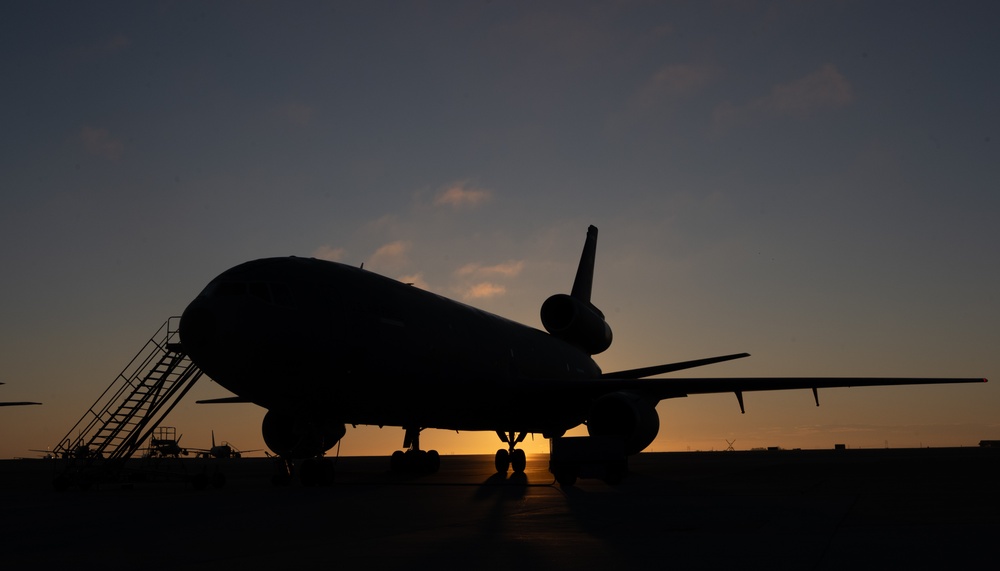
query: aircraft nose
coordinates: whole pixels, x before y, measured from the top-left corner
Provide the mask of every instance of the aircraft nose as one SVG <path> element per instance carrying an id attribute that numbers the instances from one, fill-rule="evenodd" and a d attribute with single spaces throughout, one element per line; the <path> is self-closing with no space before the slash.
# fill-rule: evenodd
<path id="1" fill-rule="evenodd" d="M 199 349 L 212 342 L 217 332 L 217 323 L 213 312 L 206 308 L 200 306 L 195 302 L 188 306 L 182 315 L 179 326 L 179 331 L 181 342 L 186 352 L 195 354 L 199 353 Z"/>

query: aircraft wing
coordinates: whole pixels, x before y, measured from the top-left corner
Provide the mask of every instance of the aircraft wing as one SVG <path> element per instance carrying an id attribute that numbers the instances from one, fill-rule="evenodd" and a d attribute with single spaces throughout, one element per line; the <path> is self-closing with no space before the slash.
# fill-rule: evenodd
<path id="1" fill-rule="evenodd" d="M 654 378 L 638 379 L 627 376 L 623 378 L 603 377 L 599 379 L 557 380 L 540 380 L 540 384 L 549 389 L 563 391 L 582 391 L 596 398 L 604 394 L 623 391 L 636 393 L 657 400 L 684 397 L 694 394 L 735 393 L 743 410 L 742 392 L 777 390 L 812 389 L 818 406 L 818 388 L 944 384 L 987 382 L 986 378 L 906 378 L 884 377 L 740 377 L 718 378 Z"/>
<path id="2" fill-rule="evenodd" d="M 717 378 L 648 378 L 650 376 L 748 357 L 748 353 L 734 354 L 609 373 L 596 380 L 562 381 L 576 384 L 578 390 L 583 390 L 596 397 L 610 392 L 623 391 L 633 392 L 658 400 L 682 397 L 692 394 L 735 393 L 743 410 L 742 392 L 776 390 L 811 389 L 818 405 L 818 388 L 943 384 L 987 382 L 986 378 L 907 378 L 885 377 L 739 377 Z"/>
<path id="3" fill-rule="evenodd" d="M 599 381 L 607 390 L 632 390 L 648 394 L 658 399 L 665 399 L 697 394 L 778 390 L 831 388 L 841 387 L 882 386 L 987 382 L 985 378 L 896 378 L 874 377 L 734 377 L 732 378 L 680 378 L 616 379 L 604 378 Z"/>

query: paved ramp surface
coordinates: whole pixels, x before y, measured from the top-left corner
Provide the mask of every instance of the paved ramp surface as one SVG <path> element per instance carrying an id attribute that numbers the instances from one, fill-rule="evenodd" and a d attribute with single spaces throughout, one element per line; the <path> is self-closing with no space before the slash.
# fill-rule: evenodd
<path id="1" fill-rule="evenodd" d="M 0 522 L 4 568 L 217 569 L 299 568 L 348 566 L 369 569 L 586 569 L 641 565 L 678 569 L 761 568 L 773 569 L 972 568 L 991 560 L 1000 531 L 1000 495 L 996 492 L 1000 450 L 960 449 L 732 452 L 644 454 L 632 459 L 630 477 L 614 488 L 596 480 L 581 480 L 574 488 L 562 489 L 547 471 L 547 456 L 530 456 L 524 477 L 492 475 L 492 456 L 444 456 L 438 474 L 406 477 L 388 473 L 388 458 L 342 458 L 337 462 L 335 484 L 326 487 L 272 486 L 270 460 L 173 461 L 187 473 L 219 469 L 228 476 L 225 487 L 197 490 L 175 480 L 101 484 L 88 490 L 53 491 L 51 484 L 58 461 L 28 460 L 0 462 L 3 507 Z"/>

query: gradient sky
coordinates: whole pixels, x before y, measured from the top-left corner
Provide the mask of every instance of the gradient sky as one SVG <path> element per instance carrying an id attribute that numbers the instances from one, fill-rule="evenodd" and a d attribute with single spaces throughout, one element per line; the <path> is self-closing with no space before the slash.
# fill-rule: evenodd
<path id="1" fill-rule="evenodd" d="M 56 444 L 168 316 L 178 315 L 211 278 L 239 262 L 267 256 L 313 256 L 359 265 L 539 328 L 538 308 L 549 294 L 569 291 L 588 224 L 601 228 L 593 298 L 615 331 L 615 345 L 596 360 L 607 371 L 744 351 L 753 357 L 694 371 L 695 376 L 751 375 L 992 377 L 990 385 L 821 390 L 818 409 L 810 391 L 747 393 L 745 416 L 730 393 L 661 402 L 661 432 L 649 450 L 702 450 L 767 446 L 826 448 L 842 442 L 852 447 L 976 445 L 981 438 L 1000 439 L 1000 73 L 1000 5 L 988 2 L 494 2 L 373 3 L 155 2 L 113 4 L 9 2 L 0 6 L 0 149 L 0 400 L 40 400 L 43 407 L 0 408 L 0 457 L 24 456 Z M 243 449 L 263 447 L 257 406 L 196 406 L 193 400 L 230 394 L 205 379 L 169 419 L 188 447 L 207 447 L 211 432 Z M 389 454 L 403 443 L 401 428 L 349 429 L 341 454 Z M 445 453 L 491 453 L 500 445 L 495 435 L 426 431 L 421 444 Z M 538 436 L 525 449 L 548 451 Z"/>

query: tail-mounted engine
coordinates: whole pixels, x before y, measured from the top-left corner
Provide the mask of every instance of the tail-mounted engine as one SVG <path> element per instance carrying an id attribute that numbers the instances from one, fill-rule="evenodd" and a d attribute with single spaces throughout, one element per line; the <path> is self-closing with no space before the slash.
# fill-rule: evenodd
<path id="1" fill-rule="evenodd" d="M 547 299 L 541 307 L 541 319 L 544 327 L 551 335 L 575 345 L 590 355 L 598 354 L 608 349 L 612 341 L 612 331 L 605 321 L 603 313 L 590 302 L 592 288 L 598 229 L 590 225 L 575 278 L 571 294 L 556 294 Z"/>
<path id="2" fill-rule="evenodd" d="M 267 446 L 279 456 L 291 459 L 310 458 L 320 456 L 335 445 L 346 433 L 346 427 L 342 424 L 312 422 L 297 415 L 269 409 L 264 418 L 262 425 L 262 435 Z"/>
<path id="3" fill-rule="evenodd" d="M 557 294 L 548 298 L 541 307 L 541 319 L 544 327 L 552 335 L 579 347 L 589 355 L 599 354 L 609 348 L 612 342 L 612 330 L 605 321 L 603 313 L 591 304 L 583 302 L 569 295 Z"/>
<path id="4" fill-rule="evenodd" d="M 591 436 L 611 436 L 623 439 L 625 452 L 629 455 L 636 454 L 646 448 L 656 437 L 659 427 L 659 421 L 655 406 L 656 402 L 632 393 L 622 391 L 605 395 L 594 403 L 587 422 L 588 431 Z"/>

